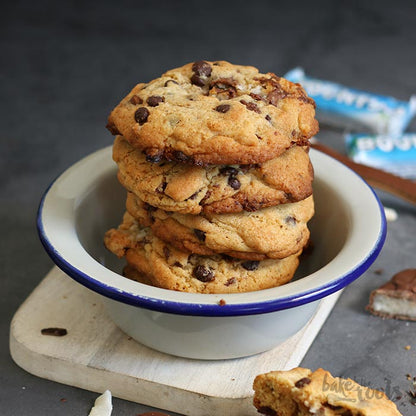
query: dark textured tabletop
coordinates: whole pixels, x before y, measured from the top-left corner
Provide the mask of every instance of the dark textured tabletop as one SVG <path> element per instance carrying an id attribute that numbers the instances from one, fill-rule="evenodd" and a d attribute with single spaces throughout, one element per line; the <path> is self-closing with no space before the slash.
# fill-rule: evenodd
<path id="1" fill-rule="evenodd" d="M 345 1 L 284 2 L 257 0 L 249 3 L 238 1 L 133 1 L 103 2 L 73 1 L 23 1 L 3 2 L 0 31 L 1 61 L 0 205 L 1 227 L 0 378 L 0 413 L 6 415 L 87 415 L 98 394 L 37 378 L 20 369 L 10 358 L 8 342 L 10 322 L 17 309 L 53 265 L 39 242 L 35 224 L 37 207 L 43 191 L 57 175 L 83 156 L 112 143 L 112 135 L 105 129 L 107 114 L 136 83 L 153 79 L 166 70 L 199 59 L 224 59 L 236 63 L 256 66 L 263 72 L 271 71 L 281 75 L 295 66 L 301 66 L 313 76 L 405 100 L 416 93 L 416 3 L 412 1 L 349 2 Z M 408 392 L 412 385 L 405 374 L 416 375 L 416 323 L 373 317 L 364 310 L 370 291 L 402 269 L 416 266 L 416 208 L 386 194 L 379 193 L 382 202 L 398 211 L 398 220 L 389 223 L 386 243 L 374 265 L 359 279 L 346 289 L 303 361 L 302 365 L 312 368 L 324 367 L 335 375 L 349 377 L 372 387 L 382 389 L 395 401 L 404 416 L 416 415 L 416 409 Z M 113 399 L 114 415 L 136 415 L 150 409 L 135 403 Z M 317 138 L 344 152 L 343 131 L 323 128 Z M 416 132 L 416 122 L 408 128 Z"/>

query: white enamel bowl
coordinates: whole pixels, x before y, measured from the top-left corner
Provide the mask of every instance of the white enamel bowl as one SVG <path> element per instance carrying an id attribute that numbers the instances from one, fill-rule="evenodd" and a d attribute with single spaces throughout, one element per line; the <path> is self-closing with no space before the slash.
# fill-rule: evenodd
<path id="1" fill-rule="evenodd" d="M 355 173 L 332 158 L 312 149 L 310 155 L 315 170 L 314 193 L 316 214 L 310 224 L 313 252 L 303 258 L 294 280 L 280 287 L 249 293 L 218 295 L 184 293 L 157 288 L 126 279 L 119 274 L 124 264 L 104 248 L 103 237 L 106 230 L 119 224 L 124 210 L 126 192 L 116 180 L 116 166 L 111 158 L 111 146 L 91 154 L 71 167 L 55 180 L 45 193 L 39 208 L 37 226 L 42 243 L 54 262 L 72 278 L 101 295 L 110 316 L 121 329 L 139 342 L 157 350 L 179 356 L 200 359 L 223 359 L 247 356 L 271 349 L 297 332 L 309 321 L 322 298 L 341 289 L 359 277 L 375 260 L 385 240 L 386 226 L 383 208 L 371 188 Z M 225 305 L 219 306 L 220 299 L 225 299 Z"/>

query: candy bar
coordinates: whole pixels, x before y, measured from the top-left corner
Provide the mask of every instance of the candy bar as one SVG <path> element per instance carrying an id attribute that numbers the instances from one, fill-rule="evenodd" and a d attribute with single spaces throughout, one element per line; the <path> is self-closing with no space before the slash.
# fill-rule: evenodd
<path id="1" fill-rule="evenodd" d="M 402 177 L 411 179 L 416 178 L 416 133 L 406 133 L 398 137 L 391 137 L 383 135 L 353 134 L 346 135 L 346 141 L 347 153 L 355 162 L 360 163 L 387 171 Z"/>
<path id="2" fill-rule="evenodd" d="M 333 82 L 312 78 L 306 75 L 302 68 L 295 68 L 287 73 L 284 77 L 292 82 L 301 83 L 308 94 L 315 102 L 317 107 L 317 117 L 320 123 L 327 124 L 356 131 L 367 131 L 379 134 L 401 135 L 416 112 L 416 96 L 412 96 L 408 102 L 400 101 L 394 98 L 375 94 L 347 87 Z"/>
<path id="3" fill-rule="evenodd" d="M 407 269 L 398 273 L 388 282 L 377 289 L 371 292 L 369 305 L 366 307 L 372 314 L 386 318 L 392 318 L 406 320 L 416 321 L 416 269 Z"/>

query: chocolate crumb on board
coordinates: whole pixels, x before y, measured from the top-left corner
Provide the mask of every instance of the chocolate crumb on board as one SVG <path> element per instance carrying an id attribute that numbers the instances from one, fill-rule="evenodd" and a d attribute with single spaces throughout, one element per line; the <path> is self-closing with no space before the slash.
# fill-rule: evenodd
<path id="1" fill-rule="evenodd" d="M 50 327 L 52 328 L 45 328 L 41 329 L 41 334 L 44 335 L 56 336 L 59 337 L 67 335 L 67 330 L 64 328 Z"/>

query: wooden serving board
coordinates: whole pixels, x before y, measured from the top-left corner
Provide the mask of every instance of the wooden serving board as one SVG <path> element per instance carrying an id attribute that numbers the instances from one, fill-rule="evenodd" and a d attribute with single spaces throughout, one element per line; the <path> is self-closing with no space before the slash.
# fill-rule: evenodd
<path id="1" fill-rule="evenodd" d="M 17 364 L 30 373 L 47 379 L 101 393 L 108 388 L 115 397 L 191 416 L 211 416 L 216 414 L 247 416 L 258 414 L 252 404 L 252 384 L 256 375 L 267 371 L 291 369 L 299 364 L 338 299 L 340 291 L 322 300 L 314 317 L 302 330 L 287 341 L 271 351 L 246 358 L 216 361 L 193 360 L 175 357 L 155 351 L 138 343 L 118 329 L 106 314 L 98 295 L 69 278 L 55 266 L 17 311 L 11 323 L 10 340 L 10 349 L 12 357 Z M 67 335 L 61 337 L 41 335 L 41 328 L 58 327 L 67 329 Z"/>

